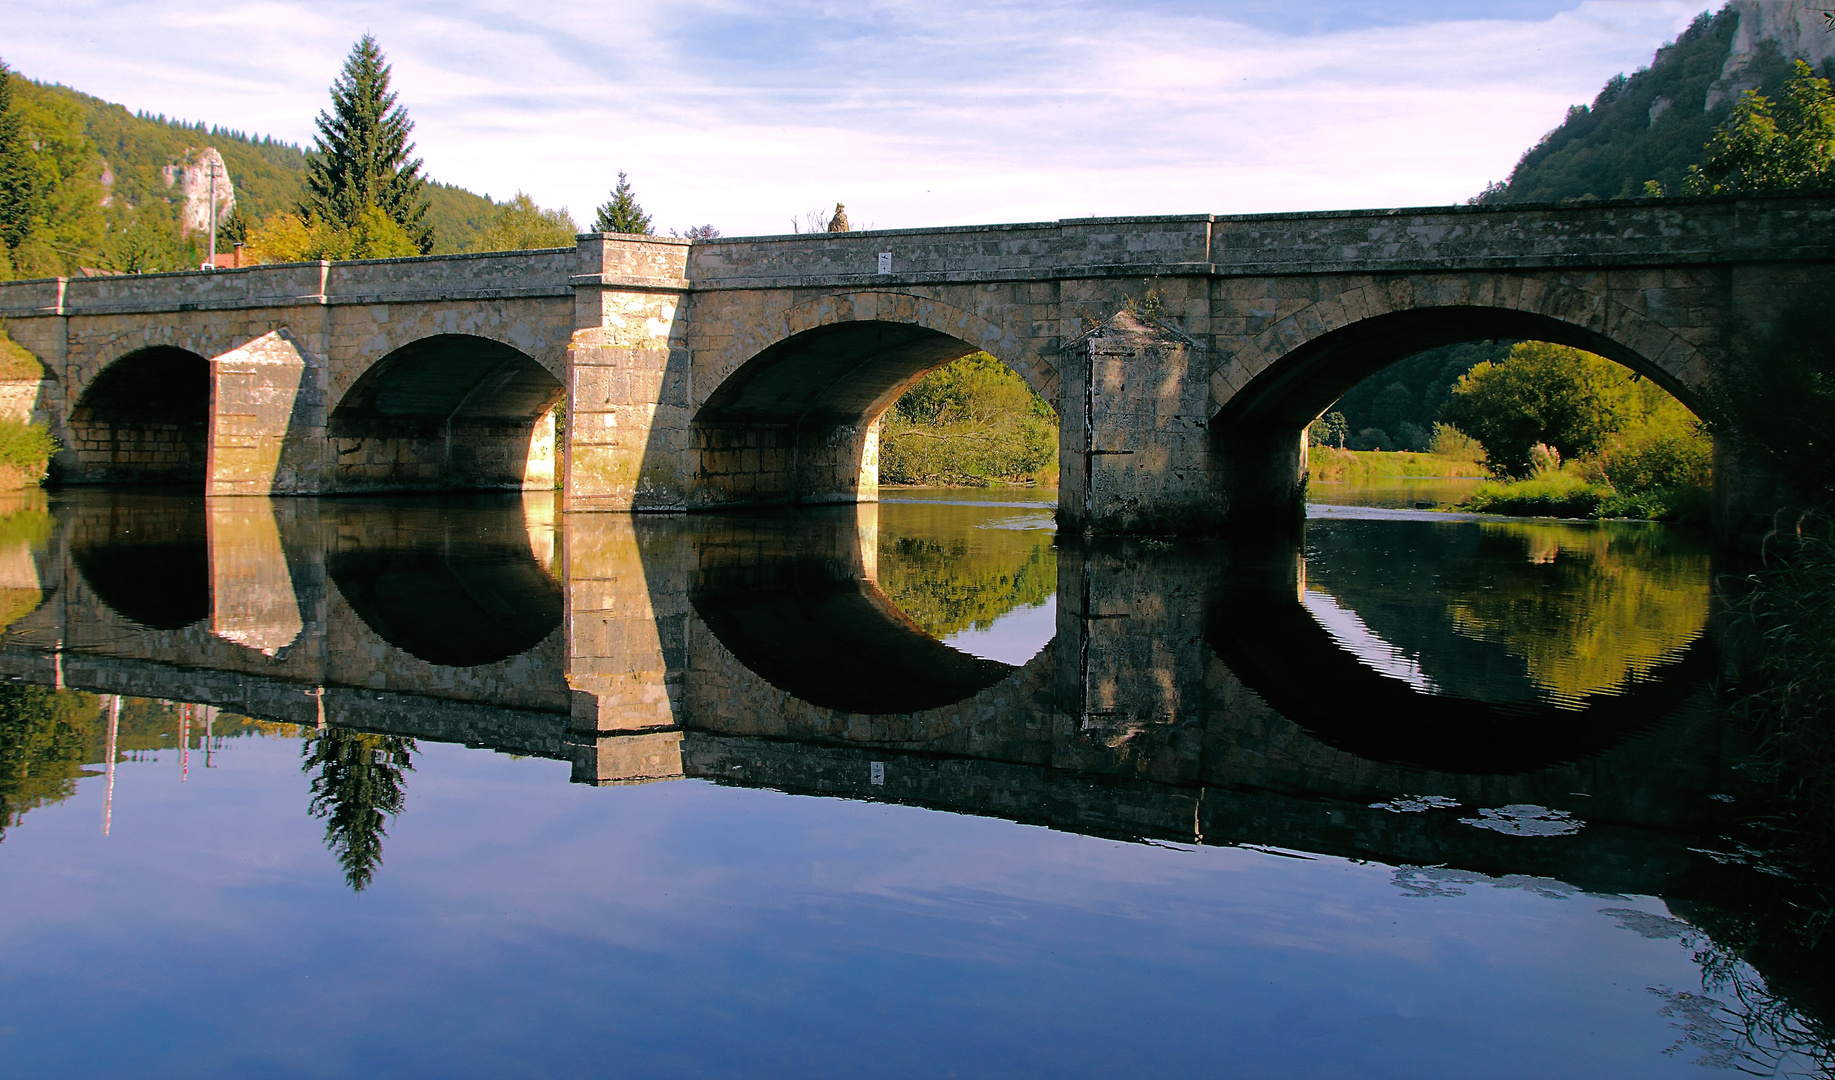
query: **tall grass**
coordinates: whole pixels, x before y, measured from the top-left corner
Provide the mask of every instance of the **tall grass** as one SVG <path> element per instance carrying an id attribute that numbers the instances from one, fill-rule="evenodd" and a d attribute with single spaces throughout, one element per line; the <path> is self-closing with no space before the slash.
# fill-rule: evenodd
<path id="1" fill-rule="evenodd" d="M 1767 537 L 1761 568 L 1743 578 L 1729 606 L 1743 691 L 1736 706 L 1762 733 L 1807 810 L 1828 835 L 1835 838 L 1835 521 L 1824 515 L 1804 515 L 1792 527 Z"/>
<path id="2" fill-rule="evenodd" d="M 1382 479 L 1480 477 L 1490 475 L 1482 463 L 1423 452 L 1359 451 L 1316 445 L 1308 450 L 1308 473 L 1311 481 L 1327 483 L 1363 483 Z"/>

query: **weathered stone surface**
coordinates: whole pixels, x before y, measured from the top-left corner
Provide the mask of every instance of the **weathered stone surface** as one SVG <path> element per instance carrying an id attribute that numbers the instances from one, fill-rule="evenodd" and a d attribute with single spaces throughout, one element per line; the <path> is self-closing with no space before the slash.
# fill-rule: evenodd
<path id="1" fill-rule="evenodd" d="M 548 486 L 559 476 L 568 510 L 667 510 L 874 499 L 878 416 L 923 371 L 974 348 L 1002 358 L 1066 416 L 1102 419 L 1114 436 L 1061 454 L 1068 523 L 1100 530 L 1195 531 L 1293 516 L 1303 495 L 1303 428 L 1345 390 L 1385 364 L 1427 347 L 1474 338 L 1529 337 L 1576 345 L 1621 361 L 1693 404 L 1714 367 L 1790 304 L 1828 293 L 1835 248 L 1835 199 L 1808 196 L 1704 201 L 1619 201 L 1568 207 L 1463 207 L 1300 214 L 1094 219 L 1016 225 L 687 241 L 591 234 L 572 249 L 0 284 L 0 316 L 50 373 L 36 407 L 66 446 L 53 466 L 65 480 L 184 478 L 203 471 L 209 491 L 244 494 Z M 95 382 L 112 366 L 183 352 L 210 366 L 209 462 L 199 437 L 150 415 L 93 422 Z M 1122 310 L 1151 312 L 1166 341 L 1104 352 Z M 1723 507 L 1754 505 L 1755 495 L 1730 479 L 1721 484 Z M 551 447 L 548 409 L 565 402 L 564 438 Z M 1113 504 L 1085 512 L 1082 498 L 1101 489 Z"/>

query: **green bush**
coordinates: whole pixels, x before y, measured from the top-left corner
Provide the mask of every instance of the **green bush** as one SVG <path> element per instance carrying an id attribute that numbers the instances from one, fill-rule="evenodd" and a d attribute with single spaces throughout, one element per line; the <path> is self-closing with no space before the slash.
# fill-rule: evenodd
<path id="1" fill-rule="evenodd" d="M 1645 492 L 1674 488 L 1706 488 L 1711 481 L 1712 446 L 1708 438 L 1697 431 L 1675 428 L 1657 428 L 1647 426 L 1603 450 L 1598 458 L 1598 469 L 1607 483 L 1620 492 Z"/>
<path id="2" fill-rule="evenodd" d="M 983 486 L 998 482 L 1049 482 L 1055 479 L 1057 452 L 1057 420 L 1055 412 L 1012 370 L 987 353 L 975 353 L 942 367 L 915 383 L 886 414 L 880 434 L 880 478 L 884 483 Z"/>
<path id="3" fill-rule="evenodd" d="M 1596 514 L 1602 518 L 1627 518 L 1667 522 L 1704 527 L 1710 522 L 1712 511 L 1712 496 L 1707 488 L 1690 485 L 1676 485 L 1625 493 L 1615 491 L 1603 500 Z"/>
<path id="4" fill-rule="evenodd" d="M 43 479 L 49 459 L 60 446 L 43 425 L 12 420 L 0 420 L 0 474 L 10 471 L 17 473 L 24 482 L 36 482 Z"/>
<path id="5" fill-rule="evenodd" d="M 1589 482 L 1570 472 L 1550 470 L 1528 479 L 1505 483 L 1486 483 L 1457 506 L 1459 510 L 1514 516 L 1538 516 L 1572 518 L 1592 518 L 1600 515 L 1601 507 L 1612 494 L 1609 490 Z"/>

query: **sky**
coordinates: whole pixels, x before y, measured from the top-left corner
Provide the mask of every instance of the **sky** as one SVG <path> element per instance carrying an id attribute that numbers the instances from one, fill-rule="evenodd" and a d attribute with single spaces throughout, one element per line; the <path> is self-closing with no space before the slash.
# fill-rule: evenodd
<path id="1" fill-rule="evenodd" d="M 429 176 L 504 200 L 523 190 L 545 206 L 566 206 L 585 228 L 622 169 L 660 231 L 710 223 L 727 235 L 773 234 L 842 200 L 855 229 L 922 227 L 1119 215 L 1242 213 L 1460 203 L 1509 171 L 1520 154 L 1616 73 L 1635 71 L 1706 6 L 1699 0 L 1434 0 L 1328 3 L 1171 0 L 860 0 L 854 3 L 663 0 L 555 5 L 505 0 L 416 0 L 387 4 L 326 0 L 157 0 L 0 0 L 0 57 L 26 77 L 69 85 L 124 106 L 309 144 L 329 87 L 355 40 L 372 32 L 389 58 Z"/>

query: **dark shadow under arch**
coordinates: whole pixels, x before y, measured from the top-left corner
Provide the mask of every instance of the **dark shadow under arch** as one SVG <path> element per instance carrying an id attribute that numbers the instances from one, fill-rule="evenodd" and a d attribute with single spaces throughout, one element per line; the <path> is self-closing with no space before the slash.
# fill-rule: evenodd
<path id="1" fill-rule="evenodd" d="M 67 457 L 58 479 L 66 483 L 133 483 L 202 485 L 205 477 L 209 418 L 212 393 L 209 361 L 196 353 L 170 346 L 153 346 L 128 353 L 105 367 L 81 394 L 71 414 L 73 468 Z"/>
<path id="2" fill-rule="evenodd" d="M 381 490 L 521 488 L 525 485 L 531 436 L 565 393 L 560 381 L 527 354 L 493 339 L 461 334 L 443 334 L 417 340 L 384 356 L 357 379 L 329 415 L 327 429 L 337 456 L 339 482 L 345 487 Z"/>
<path id="3" fill-rule="evenodd" d="M 561 624 L 565 601 L 559 584 L 537 561 L 527 539 L 520 503 L 505 506 L 485 495 L 476 499 L 429 499 L 408 503 L 340 505 L 338 535 L 327 557 L 327 573 L 358 618 L 386 642 L 428 663 L 441 666 L 472 667 L 496 663 L 525 653 L 547 639 Z"/>
<path id="4" fill-rule="evenodd" d="M 977 346 L 938 331 L 905 323 L 865 320 L 820 326 L 774 344 L 738 368 L 708 398 L 692 419 L 697 463 L 694 485 L 696 505 L 851 502 L 860 496 L 862 464 L 869 449 L 871 424 L 908 388 L 927 372 L 978 350 Z"/>
<path id="5" fill-rule="evenodd" d="M 122 618 L 151 630 L 172 631 L 211 619 L 212 588 L 205 503 L 196 497 L 123 496 L 100 503 L 82 503 L 71 533 L 71 559 L 96 598 Z"/>
<path id="6" fill-rule="evenodd" d="M 701 564 L 688 597 L 704 623 L 741 664 L 773 686 L 808 704 L 845 712 L 876 715 L 913 713 L 965 701 L 1020 669 L 963 653 L 929 636 L 891 602 L 873 581 L 862 579 L 845 554 L 854 537 L 850 519 L 838 532 L 809 533 L 777 532 L 782 523 L 767 523 L 757 531 L 744 531 L 745 522 L 731 522 L 737 542 L 701 545 Z"/>

